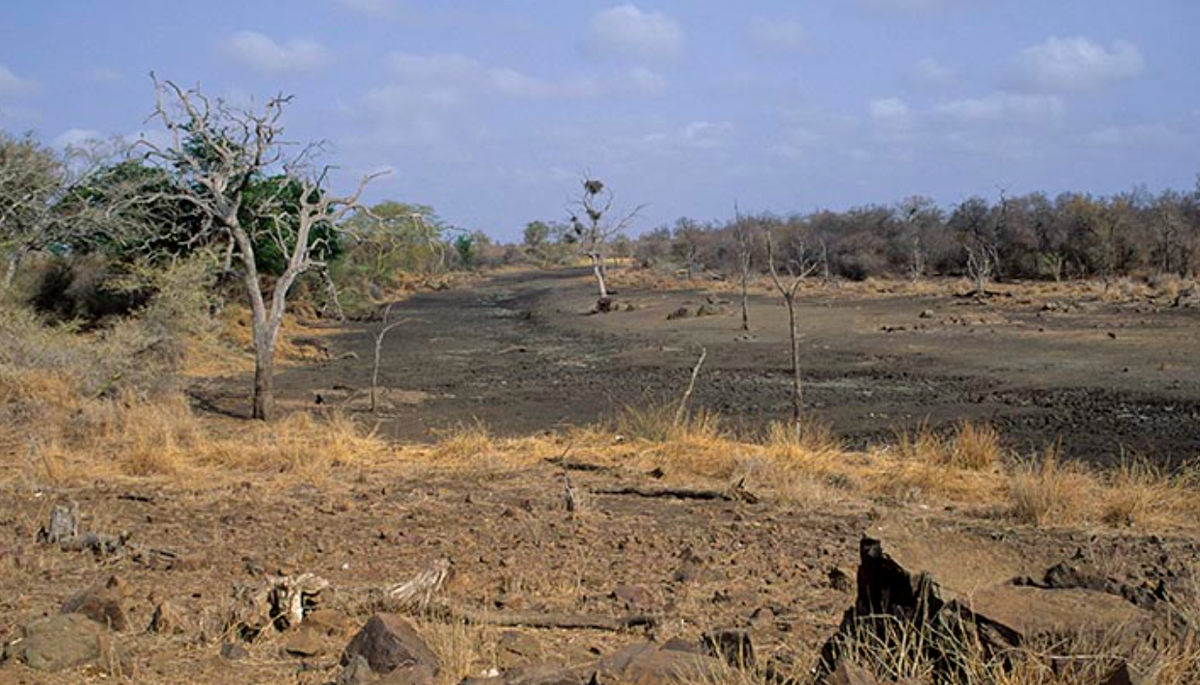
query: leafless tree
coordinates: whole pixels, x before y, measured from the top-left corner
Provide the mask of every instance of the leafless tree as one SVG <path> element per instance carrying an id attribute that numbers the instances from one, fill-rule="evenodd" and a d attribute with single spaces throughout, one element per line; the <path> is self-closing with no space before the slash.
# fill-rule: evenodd
<path id="1" fill-rule="evenodd" d="M 374 335 L 374 356 L 370 394 L 370 410 L 373 414 L 377 408 L 377 399 L 378 381 L 382 347 L 386 335 L 393 329 L 400 325 L 404 321 L 400 320 L 389 322 L 392 305 L 389 303 L 384 310 L 381 327 Z"/>
<path id="2" fill-rule="evenodd" d="M 790 357 L 793 375 L 792 402 L 791 416 L 795 433 L 798 439 L 802 429 L 802 387 L 799 334 L 795 308 L 797 294 L 806 277 L 812 274 L 820 264 L 789 261 L 786 266 L 791 281 L 785 284 L 779 275 L 775 255 L 774 240 L 770 230 L 765 230 L 768 264 L 773 283 L 783 299 L 788 311 L 790 342 Z"/>
<path id="3" fill-rule="evenodd" d="M 750 331 L 748 311 L 748 285 L 752 263 L 753 233 L 751 224 L 741 216 L 739 207 L 735 201 L 734 209 L 735 213 L 735 222 L 733 228 L 734 235 L 737 245 L 737 255 L 740 277 L 741 303 L 741 327 L 743 331 Z"/>
<path id="4" fill-rule="evenodd" d="M 612 191 L 601 181 L 585 173 L 582 183 L 582 192 L 571 204 L 577 212 L 572 214 L 571 221 L 574 238 L 591 262 L 598 287 L 597 311 L 608 311 L 611 305 L 607 284 L 606 263 L 606 248 L 609 241 L 624 231 L 633 222 L 645 205 L 641 205 L 617 218 L 612 217 L 614 197 Z M 578 214 L 580 210 L 584 216 L 582 220 Z"/>
<path id="5" fill-rule="evenodd" d="M 203 218 L 195 239 L 210 238 L 213 233 L 233 244 L 233 254 L 240 262 L 242 279 L 251 305 L 255 369 L 252 417 L 268 421 L 274 413 L 273 377 L 275 353 L 291 287 L 306 270 L 326 267 L 321 258 L 327 247 L 313 230 L 319 226 L 337 227 L 342 220 L 360 209 L 359 197 L 375 175 L 364 176 L 353 193 L 340 197 L 327 192 L 330 168 L 313 163 L 319 144 L 296 147 L 284 140 L 283 113 L 292 98 L 280 95 L 270 98 L 260 107 L 238 108 L 220 99 L 212 100 L 196 88 L 185 89 L 170 81 L 160 81 L 152 75 L 156 93 L 155 118 L 166 128 L 171 142 L 161 146 L 143 139 L 147 159 L 172 170 L 179 180 L 172 192 L 172 199 L 190 204 Z M 272 241 L 287 261 L 283 273 L 273 280 L 258 271 L 255 245 L 264 240 Z M 285 180 L 273 195 L 250 202 L 248 192 L 253 182 L 268 174 L 282 175 Z M 283 195 L 293 189 L 298 191 L 291 198 Z"/>

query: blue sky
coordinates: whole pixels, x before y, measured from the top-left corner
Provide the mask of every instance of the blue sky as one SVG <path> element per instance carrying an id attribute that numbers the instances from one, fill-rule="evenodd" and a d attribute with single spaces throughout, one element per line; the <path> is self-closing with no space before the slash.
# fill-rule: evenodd
<path id="1" fill-rule="evenodd" d="M 736 199 L 743 209 L 783 213 L 895 200 L 923 193 L 948 206 L 969 195 L 1037 190 L 1111 193 L 1144 184 L 1151 189 L 1193 187 L 1200 165 L 1200 3 L 1190 0 L 841 0 L 730 2 L 707 0 L 650 2 L 333 0 L 177 3 L 12 0 L 0 14 L 0 127 L 15 133 L 30 130 L 59 144 L 96 135 L 138 136 L 154 103 L 149 71 L 240 103 L 282 91 L 297 96 L 287 118 L 290 139 L 327 139 L 343 185 L 365 170 L 392 169 L 369 196 L 430 203 L 453 223 L 513 240 L 530 219 L 561 219 L 581 173 L 588 169 L 613 187 L 620 205 L 648 204 L 636 231 L 681 217 L 725 218 Z"/>

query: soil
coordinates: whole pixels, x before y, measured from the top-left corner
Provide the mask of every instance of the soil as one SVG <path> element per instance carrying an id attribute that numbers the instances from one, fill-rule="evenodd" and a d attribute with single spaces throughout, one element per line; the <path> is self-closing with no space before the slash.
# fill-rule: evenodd
<path id="1" fill-rule="evenodd" d="M 558 612 L 607 617 L 646 612 L 662 618 L 657 628 L 624 631 L 521 629 L 515 641 L 504 630 L 421 622 L 417 628 L 441 653 L 472 653 L 473 664 L 447 664 L 442 683 L 506 664 L 502 643 L 536 644 L 547 659 L 579 666 L 628 644 L 679 637 L 693 640 L 716 628 L 747 628 L 763 657 L 796 655 L 801 671 L 850 606 L 861 535 L 870 534 L 912 570 L 925 570 L 961 596 L 1071 560 L 1138 588 L 1184 583 L 1199 551 L 1195 532 L 1089 531 L 1019 527 L 983 505 L 965 510 L 859 499 L 807 502 L 763 496 L 759 501 L 683 500 L 602 493 L 675 480 L 619 468 L 570 471 L 582 505 L 574 515 L 564 511 L 561 465 L 434 470 L 417 464 L 338 467 L 318 485 L 284 475 L 239 482 L 236 475 L 209 483 L 103 482 L 65 489 L 14 483 L 0 492 L 0 644 L 11 642 L 29 622 L 58 613 L 64 600 L 116 573 L 122 578 L 130 629 L 114 636 L 127 683 L 328 683 L 337 679 L 339 655 L 353 632 L 381 607 L 380 593 L 444 558 L 453 571 L 443 595 L 476 612 Z M 870 297 L 824 292 L 803 299 L 807 402 L 853 441 L 881 440 L 895 426 L 928 417 L 939 426 L 968 415 L 994 419 L 1014 441 L 1041 442 L 1060 434 L 1076 455 L 1100 460 L 1112 444 L 1145 441 L 1166 461 L 1195 454 L 1197 371 L 1182 355 L 1199 322 L 1194 315 L 1164 312 L 1140 319 L 1121 307 L 1039 316 L 1036 304 L 970 304 L 956 298 Z M 424 439 L 457 422 L 483 420 L 498 432 L 522 433 L 602 420 L 623 405 L 658 395 L 678 396 L 701 344 L 710 352 L 695 398 L 750 430 L 786 414 L 788 383 L 783 309 L 765 295 L 752 301 L 752 337 L 744 338 L 732 313 L 666 321 L 668 312 L 708 302 L 702 291 L 621 291 L 617 312 L 590 316 L 591 284 L 578 272 L 504 274 L 467 289 L 418 295 L 395 309 L 407 322 L 385 338 L 380 432 L 401 439 Z M 320 603 L 345 614 L 345 627 L 303 640 L 306 656 L 293 655 L 296 630 L 239 643 L 227 624 L 240 605 L 234 590 L 274 575 L 304 573 L 330 581 Z M 364 418 L 375 322 L 326 337 L 332 358 L 320 364 L 285 368 L 279 376 L 282 403 L 291 409 L 342 406 Z M 99 556 L 36 541 L 54 503 L 76 501 L 85 531 L 121 536 L 130 544 L 173 554 Z M 44 675 L 11 660 L 0 664 L 0 683 L 59 684 L 119 680 L 87 669 Z M 201 408 L 230 414 L 242 409 L 245 378 L 200 383 L 192 390 Z M 173 606 L 179 632 L 147 633 L 155 608 L 165 600 Z"/>
<path id="2" fill-rule="evenodd" d="M 1059 441 L 1067 455 L 1102 465 L 1143 456 L 1169 468 L 1200 456 L 1200 370 L 1191 351 L 1200 332 L 1200 311 L 1085 300 L 1050 303 L 1033 295 L 982 300 L 955 296 L 865 295 L 814 286 L 803 291 L 799 303 L 805 406 L 854 446 L 883 441 L 923 423 L 945 431 L 964 418 L 991 421 L 1015 451 L 1031 454 Z M 790 384 L 786 311 L 777 297 L 759 293 L 750 298 L 751 333 L 742 333 L 736 303 L 727 291 L 625 289 L 616 294 L 613 313 L 589 314 L 596 298 L 586 270 L 500 274 L 469 288 L 416 295 L 392 309 L 407 322 L 387 335 L 381 356 L 382 411 L 366 419 L 378 423 L 382 434 L 401 440 L 427 440 L 446 428 L 479 420 L 498 433 L 520 434 L 609 420 L 624 407 L 680 397 L 702 345 L 709 353 L 695 390 L 695 405 L 720 412 L 728 428 L 753 432 L 789 415 Z M 357 325 L 329 339 L 329 361 L 284 369 L 277 380 L 282 405 L 293 408 L 342 405 L 353 411 L 365 410 L 377 324 Z M 201 406 L 234 414 L 245 412 L 246 379 L 215 379 L 193 389 Z M 681 306 L 692 314 L 686 318 L 667 320 Z M 694 317 L 701 306 L 716 315 Z"/>
<path id="3" fill-rule="evenodd" d="M 9 642 L 26 623 L 56 613 L 68 597 L 116 573 L 127 590 L 128 630 L 113 635 L 131 683 L 327 683 L 336 679 L 338 657 L 351 635 L 379 606 L 379 593 L 445 557 L 452 563 L 452 578 L 444 593 L 460 605 L 496 612 L 562 612 L 598 617 L 648 612 L 665 618 L 656 628 L 615 632 L 592 630 L 522 630 L 555 662 L 579 665 L 645 639 L 695 638 L 717 628 L 748 628 L 761 655 L 794 655 L 805 666 L 853 601 L 853 581 L 837 584 L 835 570 L 852 579 L 863 533 L 884 540 L 887 550 L 915 570 L 929 570 L 951 591 L 967 595 L 990 584 L 1039 574 L 1057 562 L 1100 563 L 1107 575 L 1140 583 L 1179 578 L 1199 550 L 1194 537 L 1036 530 L 981 516 L 902 505 L 884 509 L 864 503 L 693 501 L 605 495 L 595 491 L 649 481 L 647 475 L 614 471 L 574 471 L 571 479 L 585 495 L 582 511 L 572 516 L 563 511 L 561 469 L 548 465 L 516 471 L 344 473 L 324 484 L 245 483 L 194 489 L 109 484 L 59 491 L 8 489 L 0 493 L 0 643 Z M 319 641 L 316 655 L 301 657 L 286 653 L 294 630 L 239 643 L 225 625 L 238 606 L 233 590 L 276 574 L 314 573 L 331 583 L 320 604 L 349 616 L 345 630 Z M 131 543 L 174 552 L 175 561 L 150 563 L 129 555 L 105 558 L 34 542 L 53 502 L 75 500 L 82 515 L 81 531 L 122 532 Z M 55 684 L 106 680 L 86 669 L 46 675 L 11 661 L 0 664 L 0 683 Z M 496 646 L 506 629 L 482 629 L 470 647 L 484 662 L 479 671 L 502 661 Z M 180 633 L 147 633 L 156 604 L 165 600 L 171 603 Z M 223 642 L 244 648 L 244 658 L 222 657 Z M 427 622 L 418 628 L 433 643 L 440 631 Z M 443 638 L 463 629 L 441 627 Z"/>

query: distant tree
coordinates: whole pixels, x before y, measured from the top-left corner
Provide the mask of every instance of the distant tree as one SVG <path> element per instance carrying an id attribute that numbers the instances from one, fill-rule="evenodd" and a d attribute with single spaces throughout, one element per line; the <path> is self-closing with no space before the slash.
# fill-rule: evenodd
<path id="1" fill-rule="evenodd" d="M 966 270 L 973 283 L 976 296 L 986 296 L 986 288 L 995 272 L 998 257 L 995 228 L 990 215 L 990 207 L 984 198 L 976 196 L 967 199 L 955 208 L 948 221 L 948 226 L 958 237 L 966 254 Z"/>
<path id="2" fill-rule="evenodd" d="M 324 268 L 325 241 L 314 238 L 327 227 L 339 227 L 344 219 L 360 209 L 359 196 L 374 176 L 365 176 L 351 195 L 339 197 L 327 192 L 329 168 L 315 165 L 313 156 L 318 146 L 292 148 L 283 139 L 282 117 L 291 97 L 273 96 L 260 109 L 238 109 L 221 100 L 211 100 L 196 88 L 188 89 L 154 78 L 157 99 L 153 117 L 165 126 L 171 142 L 163 147 L 143 140 L 147 158 L 172 171 L 178 179 L 174 194 L 190 204 L 203 218 L 197 239 L 213 233 L 232 242 L 252 311 L 252 336 L 255 353 L 255 372 L 252 417 L 267 420 L 274 414 L 273 373 L 276 347 L 290 289 L 297 279 L 309 269 Z M 261 241 L 270 241 L 283 257 L 283 270 L 274 278 L 260 270 L 257 257 Z M 255 183 L 274 176 L 284 176 L 261 195 L 254 194 Z"/>
<path id="3" fill-rule="evenodd" d="M 686 217 L 680 217 L 675 224 L 672 248 L 674 255 L 684 266 L 688 281 L 694 280 L 695 272 L 699 265 L 698 261 L 703 230 L 701 226 L 693 220 Z"/>
<path id="4" fill-rule="evenodd" d="M 733 233 L 737 251 L 737 260 L 740 279 L 740 291 L 741 327 L 743 331 L 750 331 L 748 307 L 748 285 L 752 263 L 753 237 L 753 229 L 750 221 L 742 217 L 740 210 L 735 201 L 735 221 L 733 227 Z"/>
<path id="5" fill-rule="evenodd" d="M 767 248 L 767 260 L 772 282 L 783 299 L 788 312 L 790 341 L 790 358 L 793 376 L 791 417 L 795 436 L 799 440 L 803 427 L 803 410 L 801 364 L 798 322 L 796 314 L 796 299 L 800 288 L 806 277 L 814 271 L 820 264 L 788 261 L 786 267 L 791 280 L 786 284 L 780 279 L 772 234 L 769 228 L 764 231 Z"/>
<path id="6" fill-rule="evenodd" d="M 614 197 L 612 191 L 599 179 L 587 175 L 581 180 L 582 191 L 572 203 L 576 211 L 571 217 L 571 226 L 575 242 L 591 262 L 598 289 L 597 310 L 606 312 L 611 305 L 606 276 L 606 249 L 610 240 L 624 231 L 634 220 L 644 207 L 640 206 L 625 214 L 614 217 L 612 213 Z"/>

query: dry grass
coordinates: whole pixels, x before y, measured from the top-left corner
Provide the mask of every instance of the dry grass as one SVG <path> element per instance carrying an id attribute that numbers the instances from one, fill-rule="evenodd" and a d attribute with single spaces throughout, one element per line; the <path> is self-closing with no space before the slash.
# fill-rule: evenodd
<path id="1" fill-rule="evenodd" d="M 1060 523 L 1079 521 L 1083 517 L 1084 507 L 1094 489 L 1095 481 L 1077 465 L 1062 462 L 1060 445 L 1053 445 L 1047 448 L 1041 458 L 1024 461 L 1016 466 L 1009 485 L 1011 502 L 1010 515 L 1018 521 L 1035 525 L 1043 525 L 1052 521 Z"/>

